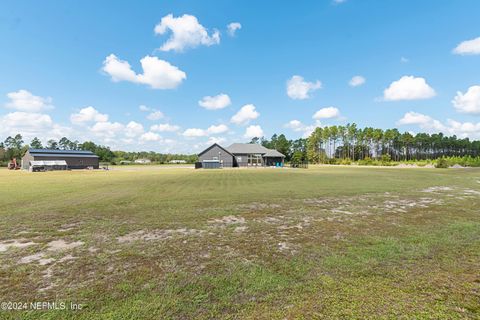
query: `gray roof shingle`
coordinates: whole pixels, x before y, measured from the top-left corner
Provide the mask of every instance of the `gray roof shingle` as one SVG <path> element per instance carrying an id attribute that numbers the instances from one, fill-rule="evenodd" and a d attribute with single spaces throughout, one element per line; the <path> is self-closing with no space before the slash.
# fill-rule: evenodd
<path id="1" fill-rule="evenodd" d="M 275 150 L 269 149 L 263 146 L 258 144 L 238 143 L 233 143 L 233 144 L 226 148 L 230 153 L 235 154 L 261 154 L 268 157 L 285 157 L 285 155 L 284 155 L 279 152 Z"/>

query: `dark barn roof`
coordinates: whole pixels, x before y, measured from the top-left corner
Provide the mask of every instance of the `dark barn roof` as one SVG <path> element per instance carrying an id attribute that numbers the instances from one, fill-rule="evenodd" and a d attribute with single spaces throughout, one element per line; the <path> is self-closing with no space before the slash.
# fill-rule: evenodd
<path id="1" fill-rule="evenodd" d="M 54 156 L 69 157 L 82 157 L 97 158 L 99 157 L 92 152 L 87 150 L 68 150 L 46 149 L 29 149 L 29 151 L 30 155 L 35 156 L 56 157 Z"/>

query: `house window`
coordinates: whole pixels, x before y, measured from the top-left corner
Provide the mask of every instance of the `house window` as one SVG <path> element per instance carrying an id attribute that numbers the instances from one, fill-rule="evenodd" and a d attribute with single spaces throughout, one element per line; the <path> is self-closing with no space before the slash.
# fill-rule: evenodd
<path id="1" fill-rule="evenodd" d="M 212 157 L 212 160 L 218 160 L 218 157 Z"/>
<path id="2" fill-rule="evenodd" d="M 241 156 L 237 156 L 237 158 L 236 156 L 237 162 L 241 162 L 242 161 L 242 157 Z"/>
<path id="3" fill-rule="evenodd" d="M 247 158 L 248 158 L 248 165 L 255 166 L 263 165 L 262 164 L 262 159 L 261 154 L 249 154 Z"/>

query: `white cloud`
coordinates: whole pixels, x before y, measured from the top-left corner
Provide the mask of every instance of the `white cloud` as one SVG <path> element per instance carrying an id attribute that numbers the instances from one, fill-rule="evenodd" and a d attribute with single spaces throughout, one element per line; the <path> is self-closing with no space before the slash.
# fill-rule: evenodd
<path id="1" fill-rule="evenodd" d="M 147 112 L 151 111 L 151 108 L 150 108 L 145 105 L 140 105 L 139 108 L 139 110 L 143 112 Z"/>
<path id="2" fill-rule="evenodd" d="M 358 76 L 351 77 L 353 78 L 349 81 L 349 85 L 353 87 L 355 87 L 363 85 L 366 81 L 366 79 L 362 76 L 356 75 Z"/>
<path id="3" fill-rule="evenodd" d="M 409 59 L 405 57 L 402 56 L 400 59 L 400 62 L 404 63 L 408 63 L 409 61 Z"/>
<path id="4" fill-rule="evenodd" d="M 458 91 L 452 102 L 457 111 L 462 112 L 460 113 L 480 114 L 480 85 L 476 85 L 468 88 L 467 92 L 465 93 Z"/>
<path id="5" fill-rule="evenodd" d="M 333 3 L 336 4 L 341 4 L 346 2 L 348 0 L 333 0 Z"/>
<path id="6" fill-rule="evenodd" d="M 43 98 L 45 97 L 36 96 L 26 90 L 22 89 L 14 92 L 7 93 L 7 97 L 11 100 L 5 104 L 6 108 L 14 109 L 19 111 L 32 112 L 37 112 L 50 109 L 54 108 L 51 104 L 52 100 L 50 97 Z"/>
<path id="7" fill-rule="evenodd" d="M 419 113 L 415 112 L 411 111 L 413 112 L 407 112 L 397 123 L 397 125 L 418 125 L 422 127 L 423 128 L 429 127 L 434 123 L 434 119 L 429 116 Z"/>
<path id="8" fill-rule="evenodd" d="M 171 34 L 170 38 L 159 48 L 162 51 L 168 51 L 172 50 L 180 52 L 187 48 L 194 48 L 200 45 L 209 46 L 220 43 L 220 34 L 218 30 L 214 30 L 211 35 L 208 34 L 208 30 L 198 22 L 198 19 L 192 15 L 184 14 L 183 16 L 175 17 L 171 14 L 169 14 L 161 19 L 160 23 L 155 26 L 154 32 L 159 35 L 162 35 L 166 33 L 170 30 Z"/>
<path id="9" fill-rule="evenodd" d="M 17 112 L 13 112 L 5 115 L 1 117 L 2 128 L 6 128 L 8 127 L 13 128 L 17 128 L 16 130 L 20 132 L 25 130 L 30 131 L 35 131 L 43 129 L 48 129 L 54 124 L 50 116 L 46 114 L 37 113 Z M 18 132 L 14 132 L 9 134 L 10 135 L 16 134 Z"/>
<path id="10" fill-rule="evenodd" d="M 121 60 L 111 53 L 104 61 L 102 70 L 109 75 L 110 75 L 113 82 L 126 81 L 148 85 L 154 89 L 172 89 L 177 87 L 186 77 L 186 73 L 166 61 L 165 61 L 152 56 L 146 56 L 140 60 L 141 65 L 143 70 L 143 74 L 136 74 L 131 68 L 130 64 L 126 61 Z"/>
<path id="11" fill-rule="evenodd" d="M 228 34 L 233 37 L 234 36 L 235 36 L 236 31 L 242 28 L 242 25 L 240 23 L 236 22 L 233 22 L 227 25 Z"/>
<path id="12" fill-rule="evenodd" d="M 143 125 L 134 121 L 130 121 L 126 126 L 125 131 L 125 136 L 132 138 L 136 137 L 144 133 L 144 130 Z"/>
<path id="13" fill-rule="evenodd" d="M 340 112 L 338 108 L 334 107 L 327 107 L 319 110 L 314 114 L 312 118 L 316 120 L 325 119 L 337 118 L 340 117 Z"/>
<path id="14" fill-rule="evenodd" d="M 94 134 L 99 137 L 106 138 L 113 138 L 119 133 L 125 130 L 125 126 L 123 124 L 116 122 L 110 122 L 106 121 L 108 122 L 98 122 L 93 125 L 90 129 L 90 131 Z"/>
<path id="15" fill-rule="evenodd" d="M 264 133 L 260 125 L 251 125 L 247 127 L 244 136 L 246 138 L 250 138 L 259 137 L 257 138 L 263 137 Z"/>
<path id="16" fill-rule="evenodd" d="M 207 130 L 207 133 L 210 134 L 218 134 L 226 132 L 229 129 L 228 126 L 224 125 L 225 124 L 221 124 L 216 126 L 214 125 L 210 126 Z"/>
<path id="17" fill-rule="evenodd" d="M 399 80 L 392 82 L 388 88 L 384 90 L 384 100 L 388 101 L 409 100 L 426 99 L 434 97 L 436 94 L 433 88 L 429 86 L 424 78 L 411 76 L 402 76 Z"/>
<path id="18" fill-rule="evenodd" d="M 150 120 L 155 121 L 164 118 L 164 114 L 160 111 L 156 110 L 158 111 L 154 111 L 149 114 L 148 113 L 147 119 Z"/>
<path id="19" fill-rule="evenodd" d="M 304 81 L 304 78 L 298 75 L 294 75 L 292 78 L 287 81 L 287 94 L 290 98 L 295 99 L 303 100 L 304 99 L 310 98 L 310 93 L 322 87 L 321 81 L 310 82 Z"/>
<path id="20" fill-rule="evenodd" d="M 152 142 L 159 141 L 162 139 L 161 136 L 156 133 L 152 132 L 147 132 L 143 134 L 142 134 L 140 138 L 141 141 L 148 142 Z"/>
<path id="21" fill-rule="evenodd" d="M 294 131 L 300 131 L 305 127 L 303 123 L 298 120 L 292 120 L 283 126 L 290 129 L 292 129 Z"/>
<path id="22" fill-rule="evenodd" d="M 226 141 L 226 139 L 222 137 L 209 137 L 208 142 L 207 140 L 207 145 L 211 145 L 215 143 L 220 144 L 221 144 Z"/>
<path id="23" fill-rule="evenodd" d="M 187 137 L 188 138 L 199 137 L 206 136 L 207 134 L 207 132 L 205 130 L 197 128 L 188 128 L 183 132 L 183 136 Z"/>
<path id="24" fill-rule="evenodd" d="M 203 100 L 198 101 L 198 104 L 206 109 L 211 110 L 223 109 L 231 104 L 231 102 L 230 97 L 226 94 L 222 93 L 215 96 L 206 96 L 201 99 Z"/>
<path id="25" fill-rule="evenodd" d="M 260 114 L 256 111 L 256 107 L 252 104 L 249 104 L 245 105 L 231 118 L 231 122 L 236 124 L 239 125 L 246 124 L 252 120 L 253 120 L 258 118 Z"/>
<path id="26" fill-rule="evenodd" d="M 180 128 L 180 127 L 176 125 L 172 125 L 167 123 L 163 124 L 152 125 L 150 128 L 150 131 L 165 132 L 174 132 L 179 130 Z"/>
<path id="27" fill-rule="evenodd" d="M 104 122 L 108 121 L 108 115 L 106 114 L 102 114 L 92 106 L 88 106 L 88 107 L 83 108 L 77 113 L 71 114 L 70 119 L 70 121 L 74 124 L 80 125 L 89 122 Z"/>
<path id="28" fill-rule="evenodd" d="M 288 128 L 295 132 L 303 132 L 302 136 L 303 138 L 307 138 L 313 131 L 317 126 L 321 126 L 320 122 L 318 121 L 317 120 L 315 125 L 306 125 L 301 122 L 302 121 L 296 120 L 292 120 L 290 121 L 283 126 L 286 128 Z"/>
<path id="29" fill-rule="evenodd" d="M 0 115 L 0 136 L 4 138 L 20 133 L 24 139 L 26 143 L 34 137 L 38 137 L 45 142 L 49 139 L 53 138 L 58 139 L 64 136 L 72 137 L 72 129 L 55 123 L 49 115 L 40 113 L 32 113 L 15 111 L 17 112 L 8 113 L 4 115 Z"/>
<path id="30" fill-rule="evenodd" d="M 480 122 L 476 123 L 467 122 L 463 123 L 451 119 L 447 119 L 446 124 L 443 123 L 427 115 L 411 111 L 406 113 L 397 123 L 397 125 L 415 125 L 419 126 L 423 130 L 432 133 L 437 132 L 441 132 L 447 135 L 456 135 L 457 137 L 464 138 L 468 137 L 474 139 L 480 139 Z"/>
<path id="31" fill-rule="evenodd" d="M 474 39 L 461 42 L 453 51 L 454 54 L 467 55 L 476 55 L 480 54 L 480 37 Z"/>

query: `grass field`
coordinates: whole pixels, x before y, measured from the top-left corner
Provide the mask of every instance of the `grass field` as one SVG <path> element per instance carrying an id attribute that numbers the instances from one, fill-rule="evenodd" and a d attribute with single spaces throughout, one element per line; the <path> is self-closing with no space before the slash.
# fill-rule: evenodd
<path id="1" fill-rule="evenodd" d="M 317 167 L 306 170 L 274 169 L 222 170 L 159 169 L 147 170 L 80 171 L 39 173 L 0 171 L 0 300 L 17 302 L 58 301 L 74 302 L 83 306 L 82 311 L 60 310 L 38 311 L 0 311 L 0 319 L 291 319 L 295 318 L 346 319 L 479 319 L 480 312 L 480 169 L 416 169 L 337 167 Z"/>

